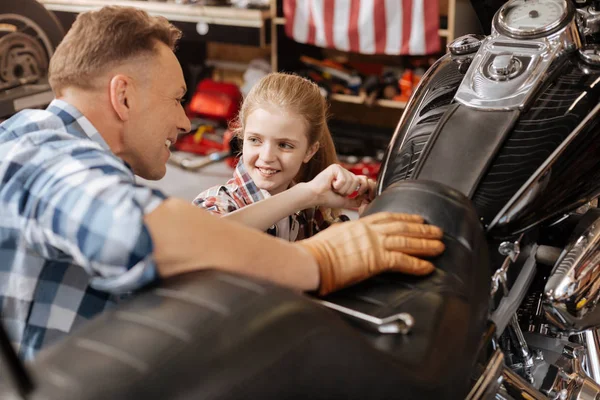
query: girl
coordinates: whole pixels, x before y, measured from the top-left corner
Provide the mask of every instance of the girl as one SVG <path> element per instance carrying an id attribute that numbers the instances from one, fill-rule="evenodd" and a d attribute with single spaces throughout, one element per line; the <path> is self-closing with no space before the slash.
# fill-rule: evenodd
<path id="1" fill-rule="evenodd" d="M 375 182 L 363 176 L 357 176 L 336 164 L 337 159 L 333 141 L 326 122 L 326 103 L 317 85 L 308 80 L 295 75 L 273 73 L 261 79 L 251 90 L 245 99 L 239 114 L 236 135 L 243 140 L 242 158 L 238 163 L 232 179 L 224 185 L 211 188 L 199 194 L 193 203 L 215 213 L 267 232 L 278 237 L 291 241 L 305 239 L 328 227 L 331 223 L 348 220 L 346 216 L 340 214 L 339 208 L 364 207 L 373 198 Z"/>

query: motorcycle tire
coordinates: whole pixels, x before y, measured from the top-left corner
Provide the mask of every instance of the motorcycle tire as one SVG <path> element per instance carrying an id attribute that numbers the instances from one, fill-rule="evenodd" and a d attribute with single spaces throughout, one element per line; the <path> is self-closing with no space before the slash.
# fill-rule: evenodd
<path id="1" fill-rule="evenodd" d="M 55 16 L 41 4 L 34 0 L 2 0 L 0 3 L 0 21 L 6 14 L 17 14 L 30 20 L 38 26 L 47 37 L 51 45 L 53 51 L 61 41 L 65 33 L 63 27 Z"/>

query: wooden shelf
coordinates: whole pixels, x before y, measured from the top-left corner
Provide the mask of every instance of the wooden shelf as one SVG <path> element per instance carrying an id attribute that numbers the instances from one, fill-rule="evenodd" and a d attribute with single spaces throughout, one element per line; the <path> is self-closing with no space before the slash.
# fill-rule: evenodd
<path id="1" fill-rule="evenodd" d="M 330 97 L 331 100 L 348 103 L 359 104 L 365 104 L 365 98 L 361 96 L 340 94 L 332 94 Z M 374 102 L 373 106 L 377 106 L 389 108 L 404 109 L 406 106 L 406 102 L 395 101 L 393 100 L 379 99 Z"/>
<path id="2" fill-rule="evenodd" d="M 247 27 L 261 28 L 270 17 L 270 10 L 247 9 L 231 7 L 203 6 L 192 4 L 181 4 L 153 1 L 119 0 L 108 2 L 104 0 L 37 0 L 50 10 L 55 11 L 79 13 L 102 8 L 107 5 L 128 6 L 142 9 L 150 14 L 163 16 L 171 21 L 188 22 L 202 22 L 213 24 Z"/>

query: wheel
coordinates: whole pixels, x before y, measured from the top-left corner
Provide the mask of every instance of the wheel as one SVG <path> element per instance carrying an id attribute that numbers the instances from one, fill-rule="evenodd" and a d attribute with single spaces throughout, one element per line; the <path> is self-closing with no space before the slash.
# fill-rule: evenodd
<path id="1" fill-rule="evenodd" d="M 38 82 L 42 78 L 46 77 L 50 58 L 64 35 L 64 30 L 54 15 L 44 8 L 41 4 L 34 0 L 1 0 L 0 5 L 0 91 Z"/>

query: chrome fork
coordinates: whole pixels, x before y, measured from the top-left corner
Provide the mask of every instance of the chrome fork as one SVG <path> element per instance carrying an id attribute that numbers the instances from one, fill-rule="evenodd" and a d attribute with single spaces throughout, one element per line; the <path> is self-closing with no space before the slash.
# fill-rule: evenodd
<path id="1" fill-rule="evenodd" d="M 589 375 L 596 383 L 600 384 L 600 335 L 598 329 L 590 329 L 585 331 L 583 335 L 584 335 L 587 352 L 586 363 L 585 361 L 587 371 Z"/>
<path id="2" fill-rule="evenodd" d="M 585 350 L 583 345 L 573 343 L 566 346 L 560 359 L 548 369 L 548 373 L 540 389 L 536 390 L 533 386 L 510 369 L 505 366 L 502 372 L 501 384 L 495 398 L 499 400 L 600 400 L 600 386 L 585 374 L 582 367 L 585 356 Z"/>
<path id="3" fill-rule="evenodd" d="M 504 358 L 501 350 L 497 349 L 490 359 L 487 366 L 465 400 L 488 400 L 492 399 L 501 400 L 600 400 L 600 385 L 584 371 L 584 364 L 590 371 L 598 366 L 598 348 L 600 336 L 598 331 L 594 330 L 592 338 L 594 345 L 589 347 L 592 351 L 587 351 L 583 345 L 575 343 L 570 343 L 564 347 L 562 355 L 555 363 L 550 365 L 546 376 L 539 390 L 535 388 L 527 381 L 509 368 L 504 365 Z"/>
<path id="4" fill-rule="evenodd" d="M 600 385 L 588 376 L 582 367 L 586 358 L 586 350 L 582 344 L 570 343 L 564 347 L 562 355 L 556 363 L 550 366 L 546 377 L 540 389 L 549 396 L 550 399 L 571 400 L 596 400 L 600 398 Z"/>

